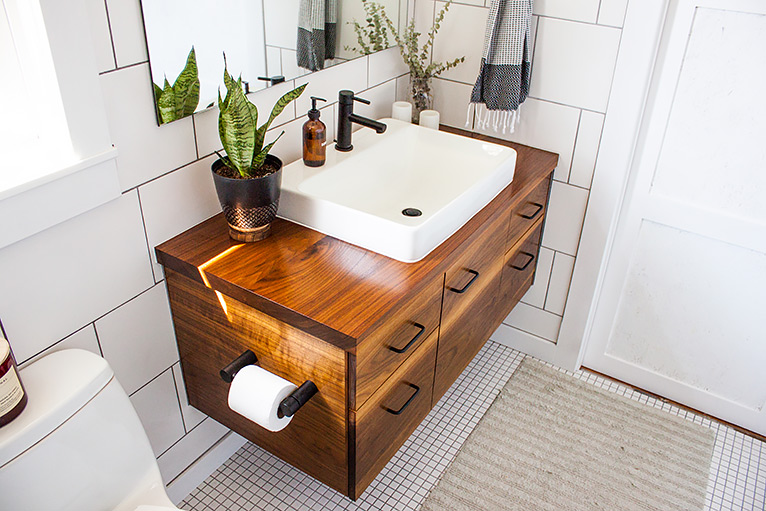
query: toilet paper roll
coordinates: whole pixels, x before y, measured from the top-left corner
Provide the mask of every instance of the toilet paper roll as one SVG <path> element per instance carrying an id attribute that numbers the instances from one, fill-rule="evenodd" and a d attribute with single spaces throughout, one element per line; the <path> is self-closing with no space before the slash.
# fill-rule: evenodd
<path id="1" fill-rule="evenodd" d="M 408 122 L 411 122 L 412 110 L 412 104 L 408 102 L 404 101 L 397 101 L 392 104 L 392 118 Z"/>
<path id="2" fill-rule="evenodd" d="M 290 423 L 292 417 L 278 417 L 277 412 L 280 402 L 297 388 L 294 384 L 258 366 L 248 365 L 237 372 L 230 386 L 228 397 L 228 405 L 230 409 L 270 431 L 280 431 Z"/>

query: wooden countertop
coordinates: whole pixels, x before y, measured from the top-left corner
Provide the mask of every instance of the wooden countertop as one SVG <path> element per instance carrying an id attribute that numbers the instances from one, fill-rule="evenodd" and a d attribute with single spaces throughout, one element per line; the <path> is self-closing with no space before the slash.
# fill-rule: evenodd
<path id="1" fill-rule="evenodd" d="M 355 352 L 356 341 L 367 331 L 383 321 L 401 299 L 417 291 L 425 284 L 447 269 L 453 259 L 452 252 L 476 233 L 479 227 L 499 213 L 498 205 L 519 201 L 555 168 L 559 156 L 550 152 L 443 126 L 443 130 L 512 147 L 518 152 L 514 181 L 459 230 L 420 261 L 413 263 L 400 262 L 279 218 L 272 225 L 270 238 L 254 243 L 239 243 L 229 237 L 226 221 L 221 213 L 156 247 L 158 262 L 170 269 L 350 352 Z"/>

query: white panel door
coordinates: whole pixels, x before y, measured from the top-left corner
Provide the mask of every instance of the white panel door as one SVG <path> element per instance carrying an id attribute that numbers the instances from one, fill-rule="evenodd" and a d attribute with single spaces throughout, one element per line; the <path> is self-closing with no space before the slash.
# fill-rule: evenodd
<path id="1" fill-rule="evenodd" d="M 754 0 L 677 0 L 669 2 L 646 106 L 633 159 L 592 318 L 583 361 L 584 365 L 762 434 L 766 434 L 766 192 L 766 2 Z"/>

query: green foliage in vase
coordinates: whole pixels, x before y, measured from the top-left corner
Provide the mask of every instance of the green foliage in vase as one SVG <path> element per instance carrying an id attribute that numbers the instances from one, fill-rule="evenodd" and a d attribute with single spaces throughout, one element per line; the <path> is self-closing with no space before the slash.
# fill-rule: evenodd
<path id="1" fill-rule="evenodd" d="M 426 42 L 420 48 L 420 39 L 421 33 L 416 31 L 414 19 L 410 20 L 405 29 L 403 34 L 399 34 L 394 28 L 393 22 L 384 14 L 386 22 L 394 35 L 404 61 L 409 67 L 411 78 L 423 80 L 428 80 L 456 66 L 465 61 L 465 56 L 446 62 L 432 62 L 432 55 L 434 40 L 452 0 L 448 0 L 436 16 L 433 25 L 426 35 Z"/>
<path id="2" fill-rule="evenodd" d="M 448 0 L 436 16 L 433 25 L 426 35 L 426 39 L 421 48 L 420 39 L 421 33 L 416 31 L 414 18 L 407 24 L 403 33 L 399 33 L 394 23 L 388 16 L 383 5 L 363 0 L 368 17 L 366 27 L 356 28 L 360 25 L 354 21 L 357 36 L 362 50 L 352 49 L 363 54 L 387 48 L 377 41 L 385 40 L 386 45 L 388 33 L 392 35 L 399 48 L 403 59 L 409 68 L 411 77 L 416 80 L 428 80 L 456 66 L 465 61 L 465 57 L 461 57 L 445 62 L 432 62 L 432 55 L 434 40 L 452 0 Z M 372 51 L 365 50 L 373 47 Z M 388 32 L 384 31 L 387 26 Z"/>
<path id="3" fill-rule="evenodd" d="M 358 47 L 343 46 L 345 50 L 355 52 L 365 56 L 390 47 L 387 19 L 383 5 L 367 0 L 361 0 L 366 13 L 365 25 L 361 25 L 358 21 L 354 20 L 347 23 L 352 25 L 357 36 Z"/>
<path id="4" fill-rule="evenodd" d="M 249 101 L 243 90 L 241 76 L 236 80 L 229 74 L 225 63 L 224 76 L 224 83 L 227 89 L 225 97 L 221 99 L 220 89 L 218 94 L 219 120 L 219 134 L 226 156 L 220 156 L 226 166 L 237 171 L 243 178 L 256 177 L 264 163 L 267 155 L 284 131 L 272 142 L 264 146 L 266 132 L 273 121 L 284 109 L 290 102 L 298 98 L 304 90 L 307 83 L 285 94 L 276 102 L 268 119 L 263 125 L 257 128 L 258 116 L 257 107 Z"/>
<path id="5" fill-rule="evenodd" d="M 184 68 L 171 86 L 166 77 L 163 88 L 153 83 L 157 114 L 161 124 L 167 123 L 191 115 L 196 109 L 199 101 L 200 85 L 194 47 L 192 46 Z"/>

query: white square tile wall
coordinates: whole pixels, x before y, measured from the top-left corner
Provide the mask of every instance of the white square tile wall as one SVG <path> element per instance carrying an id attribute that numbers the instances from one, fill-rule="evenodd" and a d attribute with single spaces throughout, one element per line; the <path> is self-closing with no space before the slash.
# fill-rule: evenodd
<path id="1" fill-rule="evenodd" d="M 161 126 L 157 126 L 148 64 L 142 64 L 101 75 L 101 82 L 112 140 L 118 151 L 117 165 L 120 182 L 123 190 L 130 189 L 184 165 L 196 159 L 197 155 L 195 146 L 193 125 L 191 117 Z"/>
<path id="2" fill-rule="evenodd" d="M 25 362 L 21 363 L 19 367 L 22 368 L 44 356 L 54 352 L 66 349 L 84 349 L 102 357 L 102 354 L 93 323 L 90 324 L 58 342 L 37 356 L 33 357 Z"/>
<path id="3" fill-rule="evenodd" d="M 183 379 L 183 374 L 181 368 L 180 363 L 173 364 L 173 375 L 177 390 L 179 401 L 181 408 L 185 431 L 188 433 L 203 421 L 207 416 L 189 404 Z"/>
<path id="4" fill-rule="evenodd" d="M 465 61 L 454 68 L 443 73 L 442 78 L 470 84 L 474 83 L 481 63 L 484 40 L 484 29 L 477 30 L 474 37 L 465 37 L 465 35 L 473 33 L 466 30 L 467 27 L 482 27 L 486 24 L 489 10 L 468 5 L 452 4 L 445 16 L 437 33 L 434 44 L 433 59 L 439 62 L 451 61 L 459 57 L 465 57 Z M 436 9 L 437 13 L 445 6 L 444 2 L 436 2 Z"/>
<path id="5" fill-rule="evenodd" d="M 19 362 L 29 358 L 129 300 L 149 287 L 153 282 L 138 201 L 137 193 L 133 191 L 102 206 L 0 250 L 0 280 L 3 290 L 0 294 L 0 307 L 2 323 Z"/>
<path id="6" fill-rule="evenodd" d="M 211 166 L 217 157 L 212 156 L 204 158 L 139 187 L 139 193 L 148 243 L 151 251 L 155 277 L 159 279 L 162 274 L 161 266 L 157 264 L 154 247 L 216 214 L 221 211 L 213 181 Z"/>
<path id="7" fill-rule="evenodd" d="M 143 425 L 155 455 L 158 456 L 164 452 L 182 437 L 185 433 L 179 403 L 172 372 L 169 368 L 130 396 L 131 401 Z"/>
<path id="8" fill-rule="evenodd" d="M 538 24 L 530 95 L 535 97 L 546 98 L 556 102 L 605 113 L 619 44 L 620 33 L 619 29 L 550 18 L 541 17 Z"/>
<path id="9" fill-rule="evenodd" d="M 111 31 L 117 67 L 124 67 L 148 60 L 143 27 L 142 15 L 139 1 L 133 0 L 106 0 L 109 17 L 109 26 Z"/>
<path id="10" fill-rule="evenodd" d="M 574 256 L 576 255 L 588 198 L 588 190 L 553 181 L 551 187 L 549 208 L 547 212 L 546 223 L 542 241 L 543 246 Z"/>
<path id="11" fill-rule="evenodd" d="M 598 17 L 599 11 L 599 6 L 602 0 L 536 0 L 533 4 L 533 10 L 534 14 L 546 17 L 557 18 L 575 21 L 579 21 L 591 23 L 595 23 Z"/>
<path id="12" fill-rule="evenodd" d="M 104 357 L 111 366 L 117 378 L 127 393 L 131 394 L 147 383 L 158 374 L 171 367 L 179 358 L 167 295 L 164 283 L 160 283 L 95 322 L 95 327 Z"/>
<path id="13" fill-rule="evenodd" d="M 601 0 L 601 4 L 599 12 L 598 21 L 599 24 L 618 27 L 622 27 L 623 25 L 628 3 L 628 0 Z"/>

